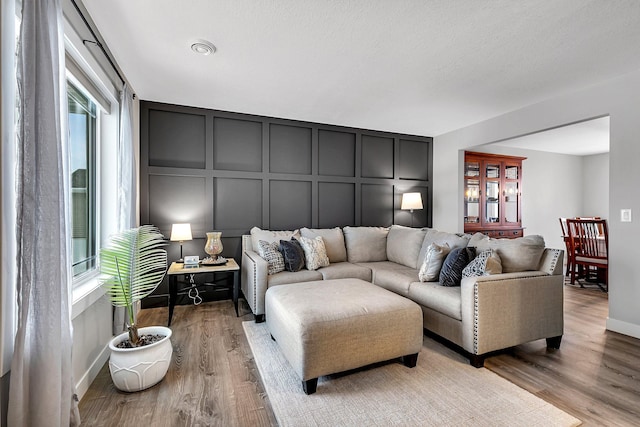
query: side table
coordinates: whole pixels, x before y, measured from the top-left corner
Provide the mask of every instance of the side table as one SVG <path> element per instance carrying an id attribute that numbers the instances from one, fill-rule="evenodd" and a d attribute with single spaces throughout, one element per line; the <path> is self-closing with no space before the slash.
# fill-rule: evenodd
<path id="1" fill-rule="evenodd" d="M 200 264 L 198 267 L 187 267 L 186 269 L 182 263 L 173 262 L 169 268 L 167 274 L 169 278 L 169 303 L 168 326 L 170 326 L 177 298 L 178 290 L 178 284 L 177 279 L 179 275 L 185 275 L 211 273 L 229 272 L 233 274 L 233 300 L 236 316 L 239 316 L 238 309 L 239 287 L 239 266 L 233 258 L 227 258 L 227 263 L 215 266 L 209 266 Z"/>

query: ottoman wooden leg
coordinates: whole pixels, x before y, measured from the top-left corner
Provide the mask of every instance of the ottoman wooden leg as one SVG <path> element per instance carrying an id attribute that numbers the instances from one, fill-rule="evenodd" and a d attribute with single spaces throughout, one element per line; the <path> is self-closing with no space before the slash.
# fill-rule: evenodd
<path id="1" fill-rule="evenodd" d="M 302 386 L 305 393 L 305 394 L 309 395 L 315 393 L 317 389 L 317 386 L 318 378 L 313 378 L 313 379 L 302 381 Z"/>
<path id="2" fill-rule="evenodd" d="M 415 367 L 417 364 L 418 352 L 414 354 L 406 355 L 402 357 L 402 360 L 405 366 L 411 368 Z"/>

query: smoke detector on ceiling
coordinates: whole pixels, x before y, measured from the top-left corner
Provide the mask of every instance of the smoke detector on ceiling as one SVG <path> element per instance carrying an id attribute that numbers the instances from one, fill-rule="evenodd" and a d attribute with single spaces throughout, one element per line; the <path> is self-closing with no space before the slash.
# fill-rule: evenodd
<path id="1" fill-rule="evenodd" d="M 191 44 L 191 50 L 199 54 L 205 55 L 209 55 L 215 53 L 216 47 L 211 43 L 205 40 L 197 40 Z"/>

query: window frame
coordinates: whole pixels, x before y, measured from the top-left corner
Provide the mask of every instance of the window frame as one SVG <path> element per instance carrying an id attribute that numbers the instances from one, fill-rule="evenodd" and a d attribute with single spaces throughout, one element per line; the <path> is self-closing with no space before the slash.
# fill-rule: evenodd
<path id="1" fill-rule="evenodd" d="M 70 267 L 72 274 L 71 280 L 72 284 L 72 290 L 76 290 L 84 285 L 89 284 L 94 282 L 99 274 L 99 261 L 98 256 L 101 245 L 102 223 L 100 203 L 102 191 L 101 155 L 102 143 L 101 145 L 102 133 L 102 118 L 103 114 L 107 114 L 103 109 L 101 105 L 72 72 L 68 67 L 66 70 L 66 85 L 71 84 L 80 94 L 88 99 L 95 106 L 95 127 L 93 130 L 93 145 L 90 156 L 93 163 L 93 173 L 91 173 L 91 177 L 93 189 L 93 199 L 91 204 L 93 227 L 93 239 L 94 253 L 92 257 L 93 261 L 93 265 L 85 271 L 78 274 L 73 274 L 74 264 L 72 255 Z M 73 195 L 73 188 L 70 181 L 70 195 Z M 70 233 L 70 238 L 73 238 L 73 231 L 71 228 Z M 69 156 L 71 156 L 71 147 L 69 144 Z M 73 227 L 72 220 L 70 217 L 70 223 L 72 229 Z M 67 93 L 67 102 L 70 95 Z M 70 136 L 70 129 L 68 132 Z"/>

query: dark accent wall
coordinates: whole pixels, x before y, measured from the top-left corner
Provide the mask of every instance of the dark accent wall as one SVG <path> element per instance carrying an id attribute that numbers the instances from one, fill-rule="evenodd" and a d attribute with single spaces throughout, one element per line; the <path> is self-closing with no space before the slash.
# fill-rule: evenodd
<path id="1" fill-rule="evenodd" d="M 410 212 L 399 210 L 402 192 L 421 192 L 425 209 L 413 213 L 413 226 L 431 226 L 432 174 L 432 138 L 344 127 L 142 101 L 141 106 L 140 201 L 141 224 L 154 224 L 169 238 L 172 223 L 190 222 L 195 240 L 184 243 L 184 254 L 204 256 L 205 232 L 214 230 L 223 232 L 224 256 L 231 256 L 240 261 L 240 236 L 255 226 L 265 229 L 325 228 L 350 225 L 376 226 L 411 225 Z M 170 261 L 179 258 L 179 244 L 171 243 L 168 248 Z M 155 292 L 166 296 L 166 284 Z"/>

